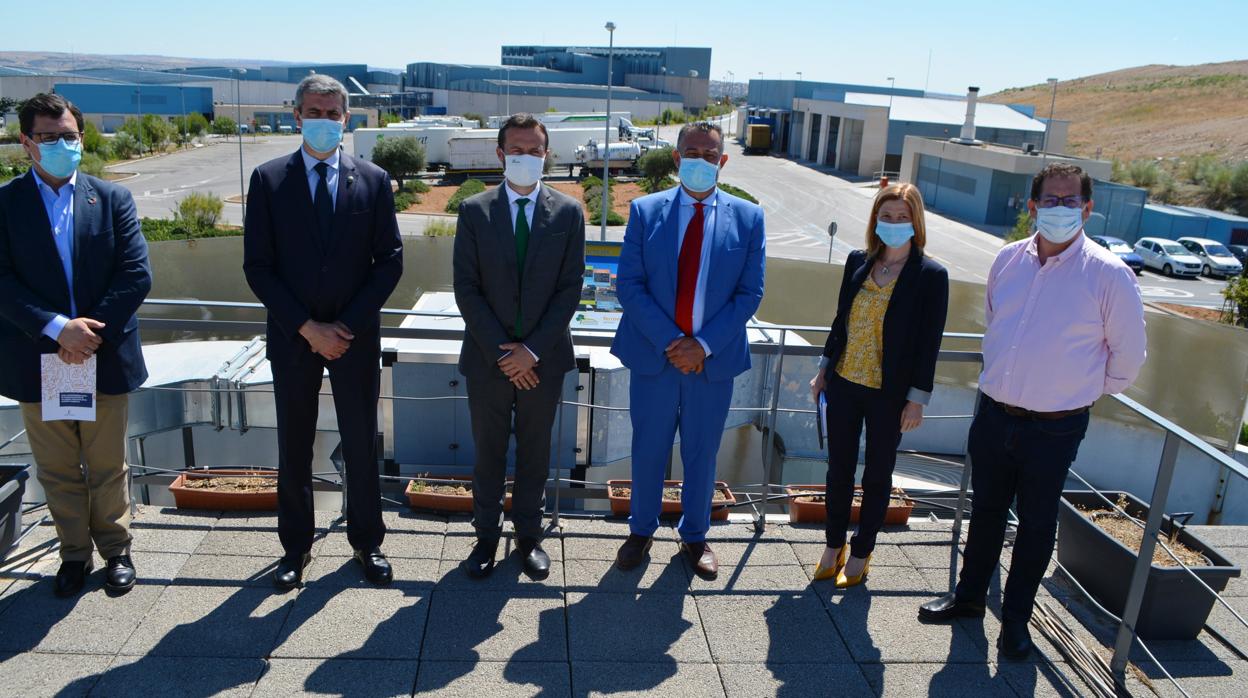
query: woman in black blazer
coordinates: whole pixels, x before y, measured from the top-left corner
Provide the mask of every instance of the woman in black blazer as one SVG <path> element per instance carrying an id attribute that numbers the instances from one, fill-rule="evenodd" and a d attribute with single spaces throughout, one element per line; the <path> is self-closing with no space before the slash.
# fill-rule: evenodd
<path id="1" fill-rule="evenodd" d="M 877 194 L 866 230 L 867 249 L 849 254 L 839 294 L 838 311 L 825 346 L 819 372 L 811 381 L 812 397 L 826 392 L 829 463 L 825 490 L 827 548 L 816 571 L 815 580 L 835 578 L 838 588 L 860 584 L 867 573 L 871 554 L 887 508 L 900 436 L 921 424 L 924 406 L 930 401 L 948 303 L 948 275 L 944 267 L 923 253 L 926 240 L 922 197 L 915 185 L 903 184 L 886 187 Z M 866 446 L 859 528 L 850 544 L 846 545 L 860 437 L 865 422 Z"/>

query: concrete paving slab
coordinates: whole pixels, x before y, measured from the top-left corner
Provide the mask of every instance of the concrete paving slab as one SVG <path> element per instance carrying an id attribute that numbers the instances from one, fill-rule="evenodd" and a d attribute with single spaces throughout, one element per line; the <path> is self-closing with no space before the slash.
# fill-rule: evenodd
<path id="1" fill-rule="evenodd" d="M 139 584 L 124 595 L 111 597 L 102 590 L 102 572 L 93 573 L 85 591 L 79 597 L 64 599 L 53 596 L 53 579 L 47 577 L 23 590 L 0 616 L 0 626 L 5 629 L 0 635 L 0 651 L 25 651 L 35 649 L 45 652 L 65 652 L 87 654 L 116 654 L 161 594 L 161 587 Z"/>
<path id="2" fill-rule="evenodd" d="M 916 622 L 917 609 L 913 599 L 904 597 L 873 595 L 860 597 L 843 597 L 834 599 L 828 604 L 829 612 L 854 660 L 860 663 L 895 662 L 986 662 L 986 657 L 964 628 L 956 625 L 930 625 Z"/>
<path id="3" fill-rule="evenodd" d="M 690 596 L 654 593 L 626 594 L 596 592 L 587 594 L 569 592 L 567 612 L 570 652 L 574 665 L 581 661 L 599 661 L 629 663 L 708 662 L 711 658 L 707 641 L 694 599 Z"/>
<path id="4" fill-rule="evenodd" d="M 255 684 L 266 668 L 265 660 L 257 658 L 221 658 L 202 656 L 192 658 L 148 656 L 136 657 L 118 656 L 100 678 L 91 695 L 106 696 L 228 696 L 243 698 L 252 695 Z"/>
<path id="5" fill-rule="evenodd" d="M 498 660 L 543 662 L 554 661 L 567 661 L 568 645 L 563 593 L 557 592 L 529 595 L 519 592 L 487 591 L 450 591 L 438 589 L 433 594 L 426 636 L 428 640 L 422 659 L 440 661 L 457 661 Z"/>
<path id="6" fill-rule="evenodd" d="M 914 567 L 913 563 L 902 551 L 900 546 L 892 545 L 877 545 L 872 553 L 871 562 L 872 567 L 888 567 L 897 566 Z M 813 568 L 820 560 L 826 547 L 825 542 L 802 543 L 790 543 L 795 555 L 804 567 L 808 566 Z"/>
<path id="7" fill-rule="evenodd" d="M 441 558 L 459 561 L 465 559 L 470 553 L 477 541 L 475 534 L 461 534 L 457 533 L 445 535 Z M 555 534 L 545 537 L 540 543 L 542 548 L 552 560 L 563 560 L 563 548 L 561 538 Z M 500 559 L 505 555 L 511 555 L 516 553 L 518 549 L 517 543 L 514 535 L 506 534 L 500 538 L 496 555 Z"/>
<path id="8" fill-rule="evenodd" d="M 572 695 L 570 666 L 565 662 L 494 662 L 490 661 L 462 662 L 423 661 L 420 666 L 415 689 L 417 695 L 439 698 L 478 698 L 490 696 L 526 698 L 539 696 L 553 698 Z"/>
<path id="9" fill-rule="evenodd" d="M 747 565 L 733 566 L 720 566 L 717 577 L 713 580 L 706 580 L 694 575 L 688 562 L 684 562 L 691 577 L 691 588 L 694 593 L 779 592 L 801 592 L 810 586 L 810 579 L 798 564 L 770 566 Z"/>
<path id="10" fill-rule="evenodd" d="M 852 660 L 823 604 L 813 591 L 792 594 L 733 596 L 698 595 L 696 601 L 714 662 L 764 662 L 770 664 L 785 664 L 805 662 L 830 663 L 844 663 Z"/>
<path id="11" fill-rule="evenodd" d="M 1248 663 L 1240 660 L 1194 662 L 1180 661 L 1165 662 L 1166 668 L 1177 681 L 1180 687 L 1191 696 L 1238 696 L 1248 695 Z M 1154 667 L 1140 665 L 1141 669 L 1150 680 L 1153 688 L 1163 698 L 1177 697 L 1183 694 L 1159 671 Z"/>
<path id="12" fill-rule="evenodd" d="M 1007 684 L 1020 696 L 1035 696 L 1039 698 L 1074 698 L 1086 694 L 1087 688 L 1071 666 L 1061 661 L 1033 663 L 1003 662 L 997 665 L 997 675 L 1005 678 Z"/>
<path id="13" fill-rule="evenodd" d="M 653 559 L 631 570 L 623 571 L 617 567 L 614 560 L 575 559 L 564 561 L 565 586 L 568 591 L 589 592 L 601 591 L 606 592 L 629 593 L 644 592 L 685 594 L 689 591 L 689 579 L 686 568 L 679 560 L 657 560 Z M 675 575 L 667 570 L 669 566 L 681 572 Z"/>
<path id="14" fill-rule="evenodd" d="M 832 579 L 811 583 L 811 588 L 817 591 L 825 600 L 841 598 L 858 599 L 873 595 L 882 595 L 894 598 L 909 597 L 917 610 L 917 605 L 932 595 L 927 582 L 917 570 L 907 567 L 872 567 L 861 585 L 844 589 L 837 589 Z"/>
<path id="15" fill-rule="evenodd" d="M 203 586 L 242 587 L 247 586 L 273 588 L 272 575 L 278 564 L 278 558 L 272 557 L 233 555 L 215 555 L 197 554 L 189 557 L 176 576 L 174 583 L 180 585 Z"/>
<path id="16" fill-rule="evenodd" d="M 572 679 L 573 695 L 579 698 L 586 697 L 611 696 L 615 698 L 648 698 L 652 696 L 696 696 L 706 698 L 725 695 L 721 677 L 714 664 L 694 663 L 679 663 L 669 659 L 668 661 L 644 663 L 572 662 Z"/>
<path id="17" fill-rule="evenodd" d="M 436 560 L 441 558 L 444 538 L 442 534 L 426 532 L 404 531 L 388 531 L 380 550 L 389 558 L 419 558 Z M 345 532 L 336 530 L 328 533 L 318 551 L 320 555 L 350 556 L 355 552 Z"/>
<path id="18" fill-rule="evenodd" d="M 566 559 L 607 560 L 615 560 L 620 546 L 624 543 L 624 538 L 611 536 L 566 535 L 563 540 L 564 555 Z M 652 544 L 649 554 L 651 560 L 666 560 L 677 553 L 678 545 L 675 539 L 664 539 L 656 536 Z"/>
<path id="19" fill-rule="evenodd" d="M 419 659 L 429 603 L 429 592 L 400 588 L 340 589 L 308 588 L 298 594 L 281 630 L 271 656 L 278 657 L 358 659 Z"/>
<path id="20" fill-rule="evenodd" d="M 716 540 L 710 541 L 711 548 L 717 555 L 721 566 L 734 566 L 739 564 L 769 566 L 782 565 L 798 565 L 799 561 L 789 544 L 783 541 L 756 540 L 723 542 Z"/>
<path id="21" fill-rule="evenodd" d="M 354 659 L 309 659 L 275 658 L 270 660 L 268 669 L 259 680 L 252 695 L 258 698 L 308 696 L 367 696 L 371 698 L 394 698 L 410 695 L 419 663 L 410 660 Z"/>
<path id="22" fill-rule="evenodd" d="M 322 554 L 313 559 L 305 574 L 304 581 L 308 587 L 353 588 L 377 588 L 364 575 L 363 567 L 351 557 L 333 556 Z M 393 575 L 392 587 L 432 588 L 437 583 L 440 561 L 435 559 L 389 558 Z"/>
<path id="23" fill-rule="evenodd" d="M 166 588 L 121 649 L 121 655 L 136 655 L 192 657 L 202 656 L 207 647 L 218 657 L 267 657 L 294 603 L 294 594 L 276 594 L 268 589 L 248 587 L 240 588 L 209 586 L 175 586 Z"/>
<path id="24" fill-rule="evenodd" d="M 1017 695 L 1004 677 L 988 664 L 928 663 L 893 663 L 863 666 L 863 671 L 876 694 L 884 698 L 895 696 L 928 696 L 932 698 L 964 698 L 969 695 L 1011 697 Z"/>
<path id="25" fill-rule="evenodd" d="M 798 697 L 827 695 L 858 696 L 870 695 L 872 691 L 858 666 L 852 663 L 835 664 L 733 663 L 719 662 L 718 666 L 727 698 L 756 698 L 760 696 Z"/>
<path id="26" fill-rule="evenodd" d="M 96 685 L 99 674 L 105 670 L 113 659 L 113 655 L 71 654 L 55 654 L 27 652 L 18 654 L 0 654 L 0 681 L 4 695 L 28 698 L 51 697 L 67 698 L 75 696 L 85 696 Z"/>
<path id="27" fill-rule="evenodd" d="M 564 582 L 563 562 L 552 560 L 548 577 L 543 580 L 532 579 L 523 570 L 523 563 L 518 553 L 512 553 L 503 559 L 501 546 L 494 571 L 485 579 L 470 578 L 461 567 L 462 559 L 444 559 L 440 561 L 437 585 L 439 589 L 477 590 L 512 590 L 530 588 L 560 589 Z"/>
<path id="28" fill-rule="evenodd" d="M 216 528 L 208 532 L 195 551 L 196 555 L 210 556 L 223 555 L 233 555 L 265 557 L 277 560 L 285 554 L 276 532 L 241 529 Z M 322 539 L 318 538 L 313 542 L 312 555 L 316 555 Z"/>

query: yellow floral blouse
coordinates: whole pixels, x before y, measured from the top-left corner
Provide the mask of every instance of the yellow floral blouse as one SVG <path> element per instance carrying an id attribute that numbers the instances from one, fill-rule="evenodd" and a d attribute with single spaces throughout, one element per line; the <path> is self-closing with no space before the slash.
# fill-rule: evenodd
<path id="1" fill-rule="evenodd" d="M 846 326 L 847 332 L 847 344 L 836 365 L 836 372 L 847 380 L 871 388 L 880 389 L 882 381 L 883 322 L 897 278 L 892 279 L 883 287 L 878 286 L 873 277 L 868 274 L 854 300 Z"/>

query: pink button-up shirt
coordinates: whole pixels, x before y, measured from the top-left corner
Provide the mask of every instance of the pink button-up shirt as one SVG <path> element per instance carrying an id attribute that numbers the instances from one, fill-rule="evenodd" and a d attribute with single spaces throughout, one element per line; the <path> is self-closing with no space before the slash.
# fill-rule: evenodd
<path id="1" fill-rule="evenodd" d="M 986 333 L 983 341 L 984 369 L 980 378 L 981 391 L 999 402 L 1031 410 L 1049 412 L 1090 406 L 1103 394 L 1122 392 L 1137 376 L 1146 356 L 1146 336 L 1141 297 L 1135 275 L 1118 257 L 1080 234 L 1070 247 L 1041 266 L 1034 237 L 1004 246 L 992 265 L 986 287 Z"/>

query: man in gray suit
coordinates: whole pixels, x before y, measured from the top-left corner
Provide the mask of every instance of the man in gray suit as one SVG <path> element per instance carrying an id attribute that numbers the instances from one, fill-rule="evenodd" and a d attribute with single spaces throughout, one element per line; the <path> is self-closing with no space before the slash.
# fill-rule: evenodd
<path id="1" fill-rule="evenodd" d="M 505 168 L 505 184 L 465 200 L 460 206 L 454 251 L 454 291 L 467 330 L 458 367 L 466 379 L 476 455 L 473 479 L 474 521 L 478 541 L 463 566 L 469 575 L 479 579 L 491 574 L 502 529 L 508 444 L 514 427 L 517 443 L 512 519 L 525 571 L 538 580 L 549 574 L 550 559 L 540 545 L 550 454 L 550 437 L 565 374 L 575 367 L 569 323 L 579 303 L 584 269 L 584 216 L 580 202 L 540 183 L 549 141 L 545 126 L 529 114 L 513 114 L 499 129 L 497 153 Z"/>

